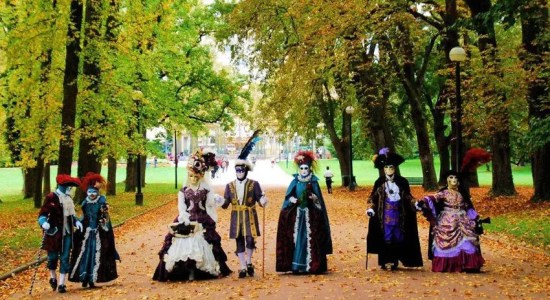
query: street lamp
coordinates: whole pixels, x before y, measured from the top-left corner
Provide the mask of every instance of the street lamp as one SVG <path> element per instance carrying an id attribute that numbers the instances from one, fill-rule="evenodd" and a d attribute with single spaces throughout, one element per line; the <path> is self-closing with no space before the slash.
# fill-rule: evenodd
<path id="1" fill-rule="evenodd" d="M 456 63 L 455 71 L 456 89 L 456 127 L 456 158 L 455 167 L 457 172 L 460 171 L 460 166 L 462 159 L 462 103 L 460 87 L 460 62 L 466 61 L 466 53 L 464 49 L 460 47 L 455 47 L 450 50 L 449 55 L 450 60 Z"/>
<path id="2" fill-rule="evenodd" d="M 353 165 L 352 134 L 352 115 L 354 111 L 354 107 L 352 106 L 347 106 L 345 109 L 345 113 L 349 115 L 348 123 L 349 147 L 349 191 L 354 191 L 355 189 L 356 184 L 355 182 L 355 178 L 353 174 Z"/>
<path id="3" fill-rule="evenodd" d="M 323 138 L 323 134 L 325 125 L 323 122 L 319 122 L 317 125 L 318 131 L 316 137 L 317 139 L 321 141 L 320 147 L 317 149 L 321 149 L 320 153 L 318 153 L 316 154 L 321 154 L 319 158 L 322 159 L 322 153 L 324 145 L 322 138 Z"/>
<path id="4" fill-rule="evenodd" d="M 136 182 L 137 190 L 135 196 L 135 204 L 139 206 L 143 206 L 143 195 L 141 189 L 142 180 L 141 175 L 141 156 L 140 152 L 138 152 L 136 164 L 137 173 L 136 178 Z M 135 102 L 137 106 L 137 132 L 141 137 L 141 101 L 143 97 L 143 93 L 139 90 L 135 90 L 133 96 Z"/>

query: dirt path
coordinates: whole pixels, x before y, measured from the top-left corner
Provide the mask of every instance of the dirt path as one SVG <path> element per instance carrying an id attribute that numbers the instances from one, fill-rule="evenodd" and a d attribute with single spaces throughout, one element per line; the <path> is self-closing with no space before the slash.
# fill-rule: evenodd
<path id="1" fill-rule="evenodd" d="M 443 274 L 430 272 L 431 262 L 426 258 L 427 227 L 425 222 L 420 222 L 420 234 L 425 267 L 416 269 L 401 268 L 395 272 L 383 271 L 377 268 L 377 256 L 369 255 L 368 271 L 365 267 L 365 239 L 367 228 L 367 220 L 364 216 L 365 200 L 370 190 L 362 188 L 351 194 L 343 189 L 336 189 L 333 195 L 324 194 L 330 219 L 335 253 L 329 257 L 329 272 L 324 275 L 312 275 L 294 276 L 275 272 L 275 242 L 278 214 L 290 176 L 277 169 L 271 169 L 268 161 L 259 161 L 256 171 L 249 176 L 260 181 L 270 200 L 270 205 L 266 208 L 265 267 L 265 277 L 262 277 L 262 264 L 261 237 L 258 241 L 259 248 L 254 257 L 257 274 L 254 278 L 238 279 L 236 273 L 239 264 L 233 252 L 235 247 L 233 240 L 227 240 L 229 211 L 220 209 L 218 231 L 223 237 L 222 245 L 229 258 L 228 265 L 236 272 L 226 278 L 206 281 L 163 283 L 152 281 L 151 277 L 158 262 L 158 254 L 168 223 L 177 215 L 176 195 L 170 204 L 127 222 L 116 230 L 117 246 L 123 261 L 117 266 L 120 276 L 117 280 L 94 289 L 85 289 L 74 283 L 68 283 L 69 293 L 62 295 L 63 299 L 101 298 L 106 299 L 188 299 L 198 297 L 212 299 L 232 299 L 249 298 L 292 299 L 312 298 L 321 299 L 350 299 L 373 298 L 378 299 L 435 297 L 439 299 L 474 298 L 519 298 L 548 299 L 550 295 L 550 260 L 548 256 L 499 242 L 490 236 L 482 237 L 482 248 L 486 263 L 482 274 Z M 60 294 L 51 291 L 47 283 L 46 272 L 41 266 L 33 292 L 34 297 L 44 299 L 60 298 Z M 29 287 L 27 282 L 18 282 L 17 276 L 5 282 L 13 287 L 13 292 L 0 298 L 25 298 Z M 216 192 L 223 193 L 224 184 L 233 178 L 230 172 L 213 181 Z M 421 196 L 421 189 L 413 189 L 414 195 Z"/>

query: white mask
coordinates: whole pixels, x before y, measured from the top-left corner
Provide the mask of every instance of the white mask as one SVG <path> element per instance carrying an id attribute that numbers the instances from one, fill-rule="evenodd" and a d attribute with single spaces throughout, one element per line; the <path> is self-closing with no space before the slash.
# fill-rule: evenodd
<path id="1" fill-rule="evenodd" d="M 308 176 L 311 172 L 311 168 L 306 164 L 303 164 L 299 166 L 299 174 L 303 177 L 304 177 Z"/>
<path id="2" fill-rule="evenodd" d="M 455 175 L 449 175 L 447 178 L 447 183 L 449 188 L 454 188 L 458 187 L 459 182 L 458 181 L 458 177 Z"/>

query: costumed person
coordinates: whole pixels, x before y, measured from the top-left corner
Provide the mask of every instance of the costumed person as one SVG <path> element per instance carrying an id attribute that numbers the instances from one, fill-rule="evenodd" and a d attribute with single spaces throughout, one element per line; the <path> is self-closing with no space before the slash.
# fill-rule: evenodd
<path id="1" fill-rule="evenodd" d="M 208 177 L 204 174 L 216 163 L 215 154 L 211 152 L 199 150 L 189 157 L 187 168 L 188 174 L 187 181 L 183 187 L 178 193 L 178 210 L 179 214 L 173 223 L 169 225 L 169 232 L 165 237 L 163 245 L 159 253 L 160 261 L 153 276 L 154 280 L 162 281 L 189 280 L 215 278 L 228 275 L 232 272 L 226 264 L 227 257 L 221 245 L 221 236 L 216 232 L 217 212 L 217 203 L 223 203 L 224 199 L 219 195 L 213 193 L 208 181 Z"/>
<path id="2" fill-rule="evenodd" d="M 480 249 L 479 236 L 482 232 L 481 220 L 473 205 L 467 184 L 458 172 L 451 170 L 446 175 L 447 185 L 434 195 L 427 196 L 417 203 L 417 208 L 423 211 L 424 215 L 430 223 L 430 228 L 428 256 L 432 263 L 432 272 L 479 272 L 484 263 Z M 471 171 L 480 165 L 490 160 L 490 154 L 479 148 L 473 148 L 466 153 L 463 162 L 462 174 Z"/>
<path id="3" fill-rule="evenodd" d="M 224 196 L 225 200 L 221 207 L 225 209 L 231 205 L 231 220 L 229 237 L 236 240 L 236 254 L 240 263 L 239 278 L 244 278 L 247 274 L 254 277 L 254 266 L 252 262 L 252 257 L 256 246 L 255 239 L 261 235 L 256 207 L 256 203 L 265 208 L 268 201 L 259 184 L 257 181 L 247 178 L 249 171 L 253 171 L 253 165 L 246 159 L 259 139 L 259 131 L 256 131 L 248 141 L 243 148 L 235 163 L 236 179 L 226 185 Z"/>
<path id="4" fill-rule="evenodd" d="M 379 170 L 383 169 L 383 175 L 376 180 L 368 200 L 368 208 L 366 213 L 370 218 L 367 239 L 367 253 L 373 253 L 378 254 L 378 265 L 385 270 L 390 266 L 391 270 L 397 270 L 399 260 L 406 267 L 419 267 L 423 265 L 418 234 L 415 205 L 408 181 L 403 177 L 395 173 L 397 167 L 404 161 L 403 157 L 396 153 L 390 152 L 388 148 L 382 148 L 374 160 L 374 166 Z"/>
<path id="5" fill-rule="evenodd" d="M 295 274 L 311 273 L 316 274 L 327 272 L 327 255 L 333 253 L 330 226 L 326 208 L 317 178 L 314 174 L 316 167 L 315 153 L 308 151 L 299 151 L 294 159 L 295 164 L 299 167 L 299 173 L 295 175 L 286 192 L 279 218 L 276 245 L 276 272 L 283 272 L 291 271 Z"/>
<path id="6" fill-rule="evenodd" d="M 326 184 L 328 193 L 331 194 L 332 194 L 332 177 L 334 176 L 332 172 L 329 167 L 328 165 L 324 174 Z"/>
<path id="7" fill-rule="evenodd" d="M 66 288 L 65 281 L 71 269 L 70 262 L 70 257 L 74 230 L 75 227 L 82 231 L 83 227 L 80 221 L 77 219 L 73 199 L 74 187 L 78 187 L 81 183 L 79 179 L 70 176 L 66 174 L 60 174 L 56 177 L 57 191 L 47 194 L 38 216 L 38 222 L 43 230 L 44 235 L 42 249 L 47 251 L 47 267 L 50 273 L 49 284 L 54 291 L 56 290 L 60 293 L 66 293 Z M 59 279 L 56 278 L 56 272 L 58 261 L 60 262 L 59 275 Z"/>
<path id="8" fill-rule="evenodd" d="M 116 260 L 120 261 L 120 257 L 115 247 L 115 241 L 113 229 L 109 214 L 109 208 L 105 196 L 100 195 L 100 189 L 106 187 L 106 181 L 101 175 L 93 172 L 89 172 L 82 178 L 81 189 L 87 197 L 81 202 L 83 215 L 81 221 L 84 227 L 84 233 L 76 233 L 74 237 L 74 245 L 71 265 L 73 266 L 69 279 L 74 282 L 81 282 L 83 287 L 95 288 L 95 283 L 99 283 L 112 281 L 118 277 L 116 265 Z"/>

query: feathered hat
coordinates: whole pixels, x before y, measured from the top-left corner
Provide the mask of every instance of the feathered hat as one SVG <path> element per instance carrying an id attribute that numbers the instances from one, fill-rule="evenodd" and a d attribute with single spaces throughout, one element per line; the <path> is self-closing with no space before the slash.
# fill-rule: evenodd
<path id="1" fill-rule="evenodd" d="M 205 153 L 203 153 L 203 151 L 199 149 L 189 157 L 187 166 L 187 170 L 190 172 L 203 176 L 206 171 L 208 170 L 209 166 L 206 161 L 205 157 Z M 209 157 L 209 155 L 206 155 L 207 160 Z"/>
<path id="2" fill-rule="evenodd" d="M 483 164 L 488 163 L 491 159 L 491 154 L 481 148 L 471 148 L 466 152 L 462 162 L 461 172 L 471 172 Z"/>
<path id="3" fill-rule="evenodd" d="M 71 177 L 70 175 L 64 174 L 60 174 L 56 176 L 56 183 L 61 186 L 78 186 L 82 183 L 81 182 L 79 178 Z"/>
<path id="4" fill-rule="evenodd" d="M 378 154 L 373 157 L 374 164 L 375 168 L 379 169 L 383 168 L 388 165 L 392 165 L 395 167 L 399 166 L 399 165 L 405 161 L 405 159 L 400 155 L 396 153 L 392 152 L 391 153 L 389 148 L 386 147 L 379 150 Z"/>
<path id="5" fill-rule="evenodd" d="M 98 191 L 101 187 L 106 185 L 106 180 L 99 174 L 92 172 L 88 172 L 82 179 L 82 181 L 80 185 L 81 190 L 85 192 L 86 192 L 88 188 L 92 187 L 98 189 Z"/>
<path id="6" fill-rule="evenodd" d="M 247 159 L 248 156 L 254 148 L 256 144 L 261 138 L 259 135 L 260 134 L 260 130 L 256 130 L 249 139 L 242 149 L 235 162 L 236 167 L 237 166 L 242 165 L 240 166 L 245 166 L 247 167 L 249 171 L 253 171 L 253 165 Z"/>
<path id="7" fill-rule="evenodd" d="M 298 166 L 305 164 L 309 166 L 315 173 L 317 170 L 317 164 L 316 155 L 311 151 L 306 151 L 300 150 L 296 155 L 294 159 L 295 164 Z"/>

